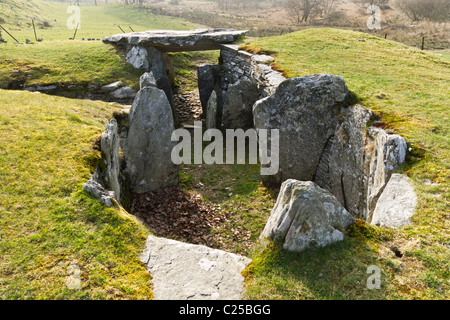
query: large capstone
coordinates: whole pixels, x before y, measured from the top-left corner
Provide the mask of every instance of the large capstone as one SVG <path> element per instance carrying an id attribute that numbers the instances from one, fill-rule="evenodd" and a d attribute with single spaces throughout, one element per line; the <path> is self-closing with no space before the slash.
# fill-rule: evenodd
<path id="1" fill-rule="evenodd" d="M 126 46 L 130 45 L 156 48 L 163 52 L 210 50 L 220 49 L 220 44 L 227 43 L 232 43 L 240 37 L 245 35 L 249 32 L 231 29 L 199 29 L 197 30 L 180 31 L 168 30 L 160 30 L 128 33 L 118 34 L 103 38 L 103 42 L 113 44 L 119 46 Z"/>
<path id="2" fill-rule="evenodd" d="M 172 162 L 171 156 L 171 152 L 175 142 L 171 142 L 171 136 L 175 128 L 171 107 L 164 91 L 153 87 L 144 87 L 137 95 L 133 103 L 129 116 L 129 127 L 125 157 L 127 166 L 126 171 L 128 175 L 132 192 L 142 193 L 167 187 L 177 185 L 179 181 L 179 167 Z"/>
<path id="3" fill-rule="evenodd" d="M 300 252 L 308 248 L 317 247 L 322 247 L 344 239 L 344 232 L 355 220 L 331 193 L 321 188 L 311 181 L 298 181 L 293 179 L 289 179 L 283 183 L 276 203 L 272 211 L 268 221 L 261 235 L 261 238 L 269 238 L 275 241 L 283 243 L 283 248 L 290 251 Z"/>

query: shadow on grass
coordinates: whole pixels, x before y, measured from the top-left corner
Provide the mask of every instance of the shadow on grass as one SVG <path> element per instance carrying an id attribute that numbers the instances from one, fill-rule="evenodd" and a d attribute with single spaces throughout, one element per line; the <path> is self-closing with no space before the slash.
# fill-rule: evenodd
<path id="1" fill-rule="evenodd" d="M 348 300 L 361 299 L 384 299 L 389 286 L 386 280 L 388 275 L 377 258 L 376 242 L 390 237 L 389 233 L 383 231 L 383 229 L 371 226 L 361 220 L 357 220 L 357 222 L 347 230 L 347 236 L 345 240 L 322 248 L 312 248 L 300 253 L 290 252 L 283 249 L 281 244 L 270 242 L 255 250 L 253 262 L 244 272 L 247 285 L 247 295 L 249 299 L 267 299 L 271 300 L 280 299 L 284 300 L 295 299 L 330 299 L 337 300 L 344 299 Z M 381 273 L 381 289 L 368 289 L 368 283 L 373 283 L 373 272 L 368 271 L 369 266 L 379 266 Z"/>

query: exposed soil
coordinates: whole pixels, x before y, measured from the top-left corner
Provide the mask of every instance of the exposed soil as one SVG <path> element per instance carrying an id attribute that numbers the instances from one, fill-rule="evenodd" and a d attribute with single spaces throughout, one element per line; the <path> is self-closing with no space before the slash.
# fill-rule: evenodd
<path id="1" fill-rule="evenodd" d="M 156 236 L 164 237 L 194 244 L 199 244 L 232 252 L 236 249 L 225 245 L 230 242 L 228 237 L 234 237 L 239 241 L 249 242 L 242 245 L 248 250 L 253 244 L 248 237 L 243 237 L 245 230 L 235 231 L 240 234 L 232 235 L 222 232 L 228 222 L 232 220 L 232 213 L 222 209 L 220 205 L 205 202 L 199 194 L 192 194 L 183 192 L 178 186 L 168 188 L 141 194 L 134 194 L 131 206 L 131 213 L 141 219 Z"/>

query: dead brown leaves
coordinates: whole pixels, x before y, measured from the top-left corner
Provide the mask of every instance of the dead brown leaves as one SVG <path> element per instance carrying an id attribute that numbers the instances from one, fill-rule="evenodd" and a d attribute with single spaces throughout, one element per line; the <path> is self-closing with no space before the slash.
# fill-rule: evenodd
<path id="1" fill-rule="evenodd" d="M 199 244 L 232 252 L 239 253 L 247 253 L 254 244 L 251 239 L 251 234 L 240 221 L 236 221 L 237 216 L 233 210 L 223 208 L 221 205 L 204 201 L 200 194 L 183 192 L 179 187 L 170 187 L 170 188 L 154 191 L 142 194 L 134 194 L 132 203 L 131 212 L 145 223 L 148 227 L 155 235 L 195 244 Z"/>

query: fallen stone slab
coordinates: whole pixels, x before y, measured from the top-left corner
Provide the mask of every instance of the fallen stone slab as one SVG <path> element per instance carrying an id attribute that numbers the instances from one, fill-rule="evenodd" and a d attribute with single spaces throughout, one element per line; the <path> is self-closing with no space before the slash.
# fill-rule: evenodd
<path id="1" fill-rule="evenodd" d="M 162 30 L 137 32 L 118 34 L 103 38 L 102 42 L 120 46 L 137 45 L 145 47 L 153 47 L 163 52 L 191 51 L 206 50 L 216 50 L 220 49 L 220 44 L 235 42 L 241 36 L 247 35 L 248 31 L 244 30 L 224 29 L 199 29 L 197 30 L 180 31 L 168 30 Z"/>
<path id="2" fill-rule="evenodd" d="M 374 211 L 371 224 L 384 227 L 398 228 L 399 227 L 411 224 L 410 219 L 414 212 L 417 204 L 417 197 L 409 178 L 407 176 L 400 174 L 392 174 L 392 175 L 384 190 L 379 198 Z"/>
<path id="3" fill-rule="evenodd" d="M 101 87 L 101 91 L 107 92 L 114 91 L 120 88 L 121 86 L 122 81 L 120 80 L 103 86 Z"/>
<path id="4" fill-rule="evenodd" d="M 132 99 L 136 96 L 136 92 L 130 87 L 129 87 L 125 86 L 127 87 L 121 87 L 111 92 L 111 96 L 116 99 Z"/>
<path id="5" fill-rule="evenodd" d="M 242 298 L 244 279 L 240 272 L 252 261 L 248 258 L 231 253 L 201 245 L 189 244 L 169 239 L 150 236 L 147 239 L 146 246 L 141 256 L 141 261 L 146 264 L 149 272 L 153 278 L 153 292 L 156 300 L 236 300 Z"/>

